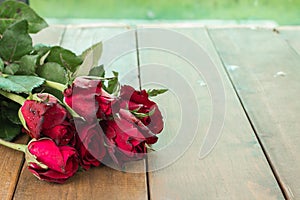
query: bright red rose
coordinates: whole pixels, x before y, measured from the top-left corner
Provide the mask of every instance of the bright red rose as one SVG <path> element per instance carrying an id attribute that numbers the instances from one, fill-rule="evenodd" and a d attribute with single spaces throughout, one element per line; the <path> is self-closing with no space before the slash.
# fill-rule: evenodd
<path id="1" fill-rule="evenodd" d="M 91 123 L 98 120 L 96 118 L 105 119 L 109 118 L 112 114 L 112 108 L 116 103 L 116 98 L 104 91 L 102 87 L 102 82 L 99 80 L 93 80 L 82 77 L 76 78 L 71 87 L 70 87 L 64 91 L 65 102 L 76 112 L 81 116 L 84 117 L 87 122 Z"/>
<path id="2" fill-rule="evenodd" d="M 127 86 L 122 86 L 120 93 L 121 101 L 121 108 L 126 109 L 128 109 L 137 113 L 141 113 L 149 116 L 138 116 L 138 117 L 142 122 L 145 125 L 154 133 L 157 134 L 161 132 L 163 128 L 163 122 L 161 113 L 156 103 L 150 100 L 149 100 L 147 92 L 144 90 L 140 91 L 136 91 L 133 87 L 129 86 L 125 85 Z"/>
<path id="3" fill-rule="evenodd" d="M 57 99 L 50 95 L 46 94 L 39 94 L 38 96 L 43 101 L 27 100 L 25 101 L 21 108 L 21 112 L 25 120 L 28 130 L 24 130 L 28 134 L 33 138 L 38 139 L 43 136 L 47 136 L 55 140 L 58 145 L 63 145 L 70 144 L 73 140 L 75 131 L 74 130 L 74 126 L 71 122 L 68 114 L 65 108 L 58 103 Z"/>
<path id="4" fill-rule="evenodd" d="M 76 147 L 79 153 L 80 163 L 82 167 L 86 170 L 87 170 L 92 166 L 99 166 L 106 153 L 105 147 L 104 146 L 103 133 L 102 129 L 99 124 L 96 123 L 92 124 L 85 123 L 78 120 L 76 122 L 76 126 L 78 134 L 78 137 Z"/>
<path id="5" fill-rule="evenodd" d="M 79 164 L 78 163 L 78 158 L 76 150 L 72 147 L 68 146 L 57 146 L 54 141 L 49 138 L 43 138 L 36 141 L 31 141 L 28 145 L 28 151 L 26 155 L 26 160 L 28 164 L 28 168 L 30 172 L 31 172 L 37 177 L 41 180 L 51 182 L 62 183 L 66 181 L 67 179 L 71 177 L 77 172 Z"/>
<path id="6" fill-rule="evenodd" d="M 146 154 L 146 143 L 151 144 L 155 143 L 157 141 L 157 137 L 138 119 L 127 110 L 120 109 L 120 117 L 117 117 L 113 120 L 102 121 L 100 122 L 105 131 L 106 138 L 105 139 L 107 150 L 110 156 L 115 163 L 121 166 L 126 162 L 136 160 L 143 158 Z"/>

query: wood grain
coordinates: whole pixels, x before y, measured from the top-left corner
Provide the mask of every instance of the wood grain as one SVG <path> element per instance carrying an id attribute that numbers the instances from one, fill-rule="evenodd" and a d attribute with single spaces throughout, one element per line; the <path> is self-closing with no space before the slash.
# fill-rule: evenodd
<path id="1" fill-rule="evenodd" d="M 166 156 L 150 156 L 148 162 L 150 166 L 160 166 L 161 169 L 149 173 L 149 184 L 150 196 L 152 200 L 179 199 L 284 199 L 284 198 L 252 129 L 219 59 L 207 33 L 204 28 L 195 28 L 191 29 L 175 29 L 181 34 L 192 40 L 205 49 L 217 68 L 223 81 L 227 99 L 223 102 L 226 107 L 226 113 L 221 137 L 212 152 L 203 159 L 199 159 L 199 152 L 210 123 L 212 112 L 212 106 L 211 97 L 205 79 L 198 70 L 197 65 L 192 65 L 179 54 L 159 48 L 145 49 L 140 49 L 141 79 L 144 88 L 153 87 L 166 87 L 171 90 L 155 99 L 162 109 L 165 120 L 165 130 L 161 133 L 158 144 L 152 147 L 159 151 L 168 148 L 170 152 L 176 152 L 181 148 L 183 154 L 167 166 L 162 166 L 166 159 L 173 156 L 172 153 Z M 194 51 L 183 41 L 173 40 L 171 38 L 151 38 L 155 44 L 159 44 L 161 39 L 168 40 L 172 43 L 181 45 L 182 49 L 188 52 Z M 190 146 L 185 150 L 182 144 L 185 137 L 196 131 L 195 138 L 190 142 Z M 145 36 L 138 31 L 139 46 L 143 46 Z M 199 119 L 198 128 L 190 127 Z M 188 110 L 189 115 L 184 114 Z M 185 115 L 186 119 L 181 119 Z M 179 136 L 182 140 L 178 141 Z"/>
<path id="2" fill-rule="evenodd" d="M 62 185 L 52 184 L 47 183 L 38 180 L 29 173 L 25 167 L 23 168 L 18 186 L 15 194 L 14 199 L 18 200 L 25 199 L 83 199 L 81 200 L 90 199 L 88 200 L 97 199 L 147 199 L 147 186 L 145 168 L 146 170 L 145 162 L 141 161 L 127 166 L 127 169 L 133 171 L 139 171 L 143 173 L 124 173 L 104 166 L 92 169 L 86 172 L 80 172 L 73 177 L 66 183 Z M 61 43 L 62 46 L 72 50 L 79 54 L 88 47 L 100 41 L 101 41 L 109 38 L 128 30 L 124 27 L 115 28 L 95 27 L 78 27 L 68 26 Z M 122 73 L 120 75 L 125 83 L 132 84 L 138 84 L 136 57 L 135 53 L 133 52 L 123 56 L 108 66 L 105 66 L 107 70 L 113 68 L 121 72 L 131 71 L 131 79 Z M 104 45 L 103 50 L 111 52 L 115 49 L 135 49 L 135 42 L 134 35 L 130 34 L 124 44 L 113 44 L 118 46 L 113 46 L 109 43 Z M 119 68 L 118 64 L 122 64 Z M 103 56 L 105 57 L 105 52 Z"/>
<path id="3" fill-rule="evenodd" d="M 299 122 L 300 114 L 299 93 L 300 89 L 300 57 L 279 35 L 268 30 L 230 29 L 209 30 L 218 51 L 225 65 L 236 90 L 263 146 L 270 160 L 287 198 L 290 199 L 300 199 L 300 158 L 298 154 L 300 151 L 300 134 L 299 136 L 300 124 Z"/>
<path id="4" fill-rule="evenodd" d="M 147 199 L 147 186 L 144 178 L 144 174 L 132 174 L 119 171 L 103 166 L 90 169 L 89 171 L 79 172 L 73 177 L 63 184 L 54 184 L 41 181 L 34 177 L 24 166 L 14 199 L 20 200 L 27 199 L 62 199 L 66 200 L 83 199 L 81 200 L 116 199 L 124 200 L 131 199 Z M 138 168 L 143 168 L 145 165 L 137 164 L 132 165 L 138 170 Z"/>
<path id="5" fill-rule="evenodd" d="M 22 167 L 24 157 L 23 153 L 3 146 L 1 144 L 0 149 L 0 153 L 1 157 L 0 168 L 1 173 L 0 176 L 0 199 L 3 200 L 8 200 L 12 198 L 17 182 L 19 177 L 20 171 Z M 28 138 L 24 135 L 13 142 L 17 143 L 26 144 L 27 140 L 28 142 Z"/>

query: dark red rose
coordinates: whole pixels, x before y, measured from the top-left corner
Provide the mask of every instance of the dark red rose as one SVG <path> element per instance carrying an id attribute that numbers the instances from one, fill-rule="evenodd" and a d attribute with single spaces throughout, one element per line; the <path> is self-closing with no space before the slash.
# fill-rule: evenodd
<path id="1" fill-rule="evenodd" d="M 44 180 L 50 182 L 63 183 L 69 178 L 73 176 L 77 171 L 79 166 L 77 152 L 73 147 L 67 146 L 57 146 L 54 141 L 49 138 L 43 138 L 36 141 L 31 141 L 28 145 L 28 149 L 29 153 L 27 152 L 26 156 L 26 160 L 28 164 L 28 168 L 30 172 L 31 172 L 37 177 L 41 180 Z"/>
<path id="2" fill-rule="evenodd" d="M 56 144 L 62 145 L 66 145 L 69 144 L 72 146 L 73 146 L 75 142 L 74 133 L 76 133 L 74 126 L 70 122 L 64 121 L 64 122 L 51 128 L 45 129 L 43 129 L 43 135 L 46 136 L 50 137 L 52 139 L 56 142 Z"/>
<path id="3" fill-rule="evenodd" d="M 136 160 L 143 158 L 146 154 L 146 143 L 151 144 L 155 143 L 157 141 L 157 137 L 138 119 L 127 110 L 120 109 L 120 116 L 115 118 L 114 120 L 109 120 L 100 122 L 105 131 L 106 136 L 105 141 L 107 148 L 108 153 L 114 162 L 121 166 L 126 162 Z"/>
<path id="4" fill-rule="evenodd" d="M 118 109 L 119 111 L 119 106 L 118 102 L 115 97 L 114 97 L 108 93 L 103 89 L 101 91 L 101 95 L 97 96 L 96 95 L 96 100 L 98 103 L 99 107 L 97 113 L 97 118 L 102 119 L 108 119 L 109 116 L 112 116 L 113 113 L 114 115 L 113 111 L 117 113 Z"/>
<path id="5" fill-rule="evenodd" d="M 57 99 L 52 96 L 48 94 L 39 94 L 38 96 L 42 101 L 28 100 L 25 101 L 21 108 L 21 112 L 26 123 L 28 130 L 24 130 L 28 134 L 33 138 L 38 139 L 43 136 L 47 136 L 55 140 L 58 145 L 64 145 L 68 144 L 73 140 L 75 131 L 74 130 L 74 126 L 71 122 L 68 114 L 65 108 L 58 103 Z"/>
<path id="6" fill-rule="evenodd" d="M 121 101 L 121 108 L 126 109 L 128 109 L 137 113 L 141 113 L 149 116 L 137 116 L 142 122 L 145 125 L 154 133 L 157 134 L 161 132 L 163 128 L 163 122 L 161 113 L 156 103 L 150 100 L 149 100 L 147 92 L 144 90 L 140 91 L 136 91 L 133 87 L 129 86 L 125 85 L 127 86 L 122 86 L 120 93 Z"/>
<path id="7" fill-rule="evenodd" d="M 112 113 L 112 107 L 116 102 L 116 98 L 109 94 L 103 90 L 101 80 L 93 80 L 82 77 L 76 78 L 71 87 L 70 87 L 64 91 L 65 102 L 77 113 L 81 116 L 85 118 L 87 122 L 91 123 L 98 120 L 96 118 L 104 119 L 109 118 Z"/>
<path id="8" fill-rule="evenodd" d="M 76 122 L 76 126 L 78 134 L 78 136 L 76 148 L 78 150 L 80 159 L 80 163 L 82 167 L 86 170 L 87 170 L 92 166 L 99 166 L 106 153 L 105 147 L 104 146 L 103 133 L 102 129 L 99 124 L 96 123 L 92 124 L 85 123 L 78 120 Z"/>

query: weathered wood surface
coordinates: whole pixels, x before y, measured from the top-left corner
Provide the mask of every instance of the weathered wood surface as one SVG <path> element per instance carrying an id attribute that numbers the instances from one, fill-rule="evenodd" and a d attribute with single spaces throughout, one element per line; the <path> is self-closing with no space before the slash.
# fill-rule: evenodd
<path id="1" fill-rule="evenodd" d="M 34 36 L 34 43 L 42 43 L 52 45 L 61 45 L 74 51 L 78 54 L 93 44 L 103 40 L 103 54 L 99 64 L 104 64 L 109 76 L 112 70 L 119 71 L 122 84 L 132 84 L 138 89 L 140 80 L 143 88 L 166 87 L 170 89 L 167 93 L 155 98 L 159 105 L 165 118 L 165 128 L 158 143 L 153 146 L 158 154 L 151 154 L 147 162 L 133 163 L 126 168 L 143 173 L 126 173 L 105 167 L 94 168 L 87 172 L 80 172 L 63 185 L 45 183 L 38 180 L 27 171 L 22 153 L 0 146 L 1 164 L 0 199 L 154 199 L 284 199 L 281 187 L 287 199 L 300 199 L 299 181 L 300 163 L 298 154 L 300 150 L 299 123 L 300 104 L 298 104 L 300 84 L 300 58 L 299 27 L 280 27 L 276 30 L 268 29 L 233 28 L 209 29 L 199 26 L 187 28 L 167 26 L 194 42 L 207 52 L 219 73 L 223 82 L 226 98 L 224 102 L 216 102 L 226 106 L 224 125 L 219 140 L 211 153 L 199 160 L 199 154 L 212 118 L 213 108 L 210 86 L 207 81 L 207 74 L 201 72 L 202 69 L 192 63 L 183 55 L 193 51 L 180 40 L 164 39 L 184 49 L 182 54 L 157 48 L 140 49 L 136 51 L 136 46 L 143 47 L 148 39 L 156 44 L 165 42 L 155 38 L 144 39 L 142 30 L 136 32 L 127 25 L 106 26 L 100 25 L 60 25 L 51 27 Z M 28 137 L 22 137 L 15 142 L 26 143 Z M 159 170 L 146 173 L 146 169 L 154 169 L 156 166 Z M 179 153 L 172 162 L 166 163 L 172 159 L 173 153 Z M 223 120 L 220 114 L 218 120 Z"/>
<path id="2" fill-rule="evenodd" d="M 278 29 L 279 33 L 278 33 L 291 47 L 297 51 L 300 56 L 300 27 L 279 27 Z"/>
<path id="3" fill-rule="evenodd" d="M 227 71 L 259 138 L 283 189 L 287 198 L 292 199 L 300 199 L 300 159 L 299 155 L 300 149 L 300 134 L 299 136 L 300 125 L 299 121 L 300 115 L 299 93 L 300 89 L 300 56 L 282 38 L 278 33 L 274 33 L 270 30 L 230 29 L 218 29 L 209 31 L 217 50 L 227 69 Z"/>
<path id="4" fill-rule="evenodd" d="M 171 149 L 169 157 L 181 147 L 184 153 L 174 162 L 157 171 L 149 172 L 149 187 L 151 199 L 274 199 L 284 199 L 284 198 L 246 116 L 226 74 L 205 28 L 194 28 L 192 29 L 175 29 L 180 33 L 197 43 L 201 47 L 206 50 L 219 72 L 223 82 L 226 95 L 226 99 L 223 103 L 226 108 L 226 113 L 221 138 L 211 153 L 203 159 L 199 159 L 199 152 L 211 119 L 212 109 L 211 97 L 208 89 L 209 85 L 204 80 L 209 77 L 203 77 L 197 65 L 192 66 L 183 54 L 176 55 L 176 44 L 191 52 L 195 50 L 190 48 L 185 41 L 175 41 L 170 38 L 160 38 L 174 44 L 168 46 L 174 49 L 146 48 L 140 50 L 141 79 L 143 87 L 165 87 L 170 88 L 169 92 L 156 99 L 164 110 L 166 121 L 166 128 L 162 134 L 158 145 L 153 146 L 159 149 L 165 147 Z M 140 30 L 138 34 L 138 47 L 159 46 L 162 41 L 158 38 L 147 39 L 147 30 Z M 188 135 L 196 130 L 196 135 L 189 148 L 185 151 L 179 138 L 185 139 L 177 135 Z M 150 157 L 148 161 L 150 165 L 158 166 L 162 165 L 167 157 L 158 155 Z M 191 111 L 187 120 L 178 118 L 178 114 L 184 116 L 184 111 Z M 192 122 L 200 119 L 198 130 L 193 127 Z M 196 107 L 192 101 L 197 101 Z M 196 112 L 198 104 L 199 113 Z M 180 98 L 186 96 L 190 98 Z"/>
<path id="5" fill-rule="evenodd" d="M 17 183 L 24 159 L 24 156 L 22 152 L 19 152 L 8 148 L 3 146 L 0 146 L 0 153 L 1 157 L 0 168 L 1 173 L 0 176 L 0 199 L 3 200 L 10 200 L 13 196 L 15 189 Z M 25 136 L 24 136 L 20 138 L 13 142 L 26 144 L 27 140 L 29 139 Z"/>
<path id="6" fill-rule="evenodd" d="M 140 199 L 138 200 L 147 199 L 147 188 L 145 168 L 145 162 L 141 162 L 128 166 L 134 171 L 139 171 L 144 173 L 125 173 L 106 167 L 102 167 L 91 169 L 90 171 L 78 173 L 65 184 L 61 185 L 57 184 L 51 184 L 37 180 L 24 166 L 20 176 L 20 178 L 14 197 L 15 200 L 28 199 L 92 199 Z M 128 30 L 124 27 L 114 28 L 113 29 L 100 27 L 86 28 L 75 28 L 68 25 L 60 41 L 60 45 L 73 51 L 79 54 L 87 48 L 100 41 L 105 40 Z M 132 73 L 131 80 L 126 80 L 127 77 L 123 76 L 123 81 L 129 84 L 138 84 L 136 57 L 133 53 L 122 57 L 118 62 L 123 63 L 123 67 L 129 67 L 126 69 L 120 69 L 121 70 L 132 70 L 136 73 Z M 127 37 L 127 43 L 123 44 L 128 48 L 135 48 L 135 42 L 134 35 Z M 104 46 L 104 50 L 112 51 L 109 46 Z M 115 48 L 122 48 L 120 43 L 120 46 Z M 116 70 L 120 68 L 115 66 Z M 110 67 L 113 68 L 114 64 Z"/>

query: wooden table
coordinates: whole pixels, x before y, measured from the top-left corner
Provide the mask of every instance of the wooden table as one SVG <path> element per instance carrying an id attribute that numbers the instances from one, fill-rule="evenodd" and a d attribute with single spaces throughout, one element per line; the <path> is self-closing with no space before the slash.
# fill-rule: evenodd
<path id="1" fill-rule="evenodd" d="M 156 99 L 161 106 L 166 119 L 166 128 L 160 137 L 159 148 L 170 143 L 176 135 L 181 126 L 187 127 L 190 123 L 182 123 L 180 115 L 185 106 L 175 101 L 178 97 L 187 95 L 184 86 L 173 84 L 177 80 L 168 80 L 168 75 L 147 67 L 147 63 L 159 63 L 170 68 L 171 73 L 177 73 L 194 92 L 193 97 L 197 102 L 200 117 L 196 136 L 187 150 L 173 163 L 157 171 L 146 173 L 147 161 L 130 164 L 132 168 L 145 173 L 125 173 L 106 167 L 93 168 L 87 172 L 78 173 L 64 185 L 46 183 L 38 180 L 27 171 L 23 154 L 0 146 L 1 161 L 0 166 L 0 199 L 14 199 L 18 200 L 33 199 L 132 199 L 136 200 L 149 199 L 173 200 L 178 199 L 235 199 L 239 200 L 268 199 L 300 199 L 300 122 L 300 27 L 279 27 L 275 30 L 268 28 L 250 27 L 206 27 L 196 24 L 183 26 L 176 24 L 144 25 L 131 26 L 120 24 L 88 24 L 86 25 L 54 25 L 34 36 L 34 42 L 55 45 L 61 45 L 74 51 L 78 54 L 96 42 L 113 38 L 112 43 L 106 42 L 108 49 L 115 49 L 126 48 L 135 50 L 117 58 L 107 69 L 120 71 L 122 82 L 138 86 L 160 86 L 157 82 L 152 84 L 150 80 L 166 80 L 176 88 Z M 153 49 L 144 49 L 136 50 L 139 45 L 139 31 L 134 29 L 151 26 L 170 29 L 182 34 L 203 48 L 210 57 L 220 74 L 226 96 L 224 104 L 226 110 L 223 128 L 219 140 L 211 153 L 203 159 L 198 158 L 200 148 L 203 142 L 211 120 L 213 106 L 208 85 L 201 73 L 196 73 L 194 68 L 179 55 Z M 117 43 L 118 35 L 131 31 L 126 42 Z M 159 164 L 164 161 L 164 157 L 154 157 L 150 162 Z M 27 138 L 21 138 L 16 142 L 25 142 Z"/>

